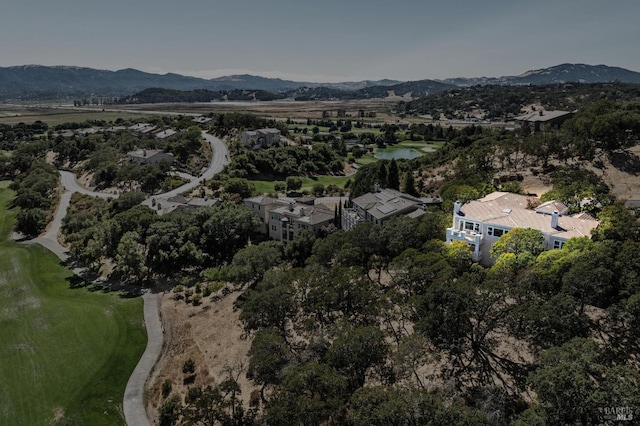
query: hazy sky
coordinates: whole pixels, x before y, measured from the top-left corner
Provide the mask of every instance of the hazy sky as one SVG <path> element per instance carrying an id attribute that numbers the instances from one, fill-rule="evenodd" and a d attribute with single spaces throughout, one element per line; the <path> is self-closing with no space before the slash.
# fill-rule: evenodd
<path id="1" fill-rule="evenodd" d="M 207 78 L 242 73 L 309 81 L 337 81 L 387 78 L 402 80 L 433 78 L 513 75 L 566 62 L 619 66 L 640 72 L 640 0 L 451 0 L 439 1 L 421 0 L 367 1 L 333 0 L 6 0 L 0 11 L 0 67 L 29 64 L 80 66 L 112 70 L 131 68 L 158 73 L 173 72 Z"/>

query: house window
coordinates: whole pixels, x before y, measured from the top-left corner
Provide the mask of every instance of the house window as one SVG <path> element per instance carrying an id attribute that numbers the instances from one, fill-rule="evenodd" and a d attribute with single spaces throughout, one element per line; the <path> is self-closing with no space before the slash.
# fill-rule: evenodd
<path id="1" fill-rule="evenodd" d="M 553 248 L 556 249 L 561 249 L 565 242 L 560 240 L 554 240 L 553 243 Z"/>
<path id="2" fill-rule="evenodd" d="M 464 224 L 464 230 L 468 231 L 479 232 L 479 227 L 480 229 L 479 223 L 469 222 L 465 221 Z"/>
<path id="3" fill-rule="evenodd" d="M 276 225 L 272 225 L 271 229 L 274 231 L 277 231 L 277 226 Z"/>
<path id="4" fill-rule="evenodd" d="M 501 236 L 507 232 L 507 230 L 490 226 L 487 229 L 487 235 L 496 237 L 500 237 Z"/>

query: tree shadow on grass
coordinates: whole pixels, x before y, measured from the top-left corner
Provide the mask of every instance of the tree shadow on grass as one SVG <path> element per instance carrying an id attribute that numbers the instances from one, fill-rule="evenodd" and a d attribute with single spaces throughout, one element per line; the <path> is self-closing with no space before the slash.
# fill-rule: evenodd
<path id="1" fill-rule="evenodd" d="M 621 171 L 634 175 L 638 175 L 640 172 L 640 157 L 629 151 L 622 151 L 620 152 L 610 153 L 608 156 L 611 163 L 615 168 Z"/>
<path id="2" fill-rule="evenodd" d="M 85 268 L 81 267 L 74 263 L 61 263 L 74 271 L 74 275 L 66 279 L 69 284 L 69 288 L 74 289 L 86 288 L 89 292 L 118 293 L 119 298 L 132 298 L 139 297 L 143 294 L 141 286 L 129 284 L 124 284 L 117 280 L 112 280 L 102 277 L 98 274 Z"/>
<path id="3" fill-rule="evenodd" d="M 75 289 L 88 287 L 91 284 L 83 278 L 77 275 L 74 275 L 68 278 L 67 277 L 67 282 L 69 282 L 69 286 L 71 289 Z"/>

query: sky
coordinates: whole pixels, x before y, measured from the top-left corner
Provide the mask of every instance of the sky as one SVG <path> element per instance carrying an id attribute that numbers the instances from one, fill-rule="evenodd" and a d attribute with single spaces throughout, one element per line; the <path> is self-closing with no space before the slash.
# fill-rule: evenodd
<path id="1" fill-rule="evenodd" d="M 249 74 L 312 82 L 328 82 L 390 79 L 406 81 L 410 80 L 512 75 L 565 63 L 605 64 L 640 71 L 640 1 L 636 0 L 450 0 L 442 1 L 420 0 L 323 0 L 319 1 L 295 0 L 6 0 L 0 11 L 0 67 L 31 64 L 77 66 L 111 70 L 130 68 L 161 74 L 170 72 L 205 78 L 236 74 Z"/>

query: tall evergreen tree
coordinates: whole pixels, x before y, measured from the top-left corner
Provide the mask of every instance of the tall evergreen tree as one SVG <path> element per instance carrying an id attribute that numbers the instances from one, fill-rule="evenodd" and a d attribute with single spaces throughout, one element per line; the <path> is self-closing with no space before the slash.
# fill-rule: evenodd
<path id="1" fill-rule="evenodd" d="M 415 186 L 415 182 L 413 174 L 411 171 L 407 171 L 405 175 L 404 184 L 404 192 L 410 195 L 417 197 L 419 196 L 419 194 Z"/>
<path id="2" fill-rule="evenodd" d="M 389 166 L 388 174 L 387 179 L 388 187 L 394 189 L 399 190 L 400 185 L 399 172 L 398 166 L 395 160 L 396 159 L 392 159 Z"/>
<path id="3" fill-rule="evenodd" d="M 381 187 L 385 188 L 388 184 L 387 170 L 386 161 L 380 161 L 378 164 L 378 182 Z"/>

